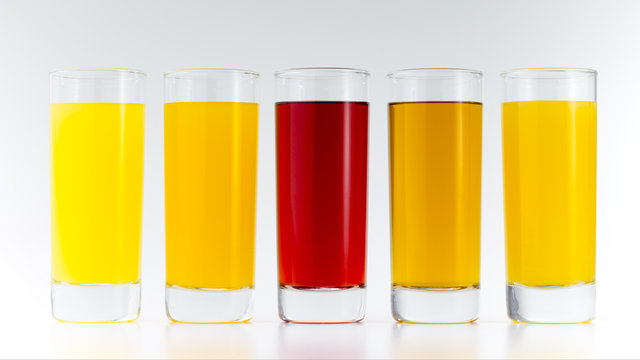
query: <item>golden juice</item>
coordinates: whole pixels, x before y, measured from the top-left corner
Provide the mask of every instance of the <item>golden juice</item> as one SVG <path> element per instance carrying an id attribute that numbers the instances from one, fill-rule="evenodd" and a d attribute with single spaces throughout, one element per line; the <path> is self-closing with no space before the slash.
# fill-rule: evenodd
<path id="1" fill-rule="evenodd" d="M 481 185 L 482 121 L 482 104 L 469 102 L 402 102 L 389 105 L 392 239 L 392 275 L 394 285 L 409 287 L 455 288 L 479 285 L 480 261 L 480 207 Z"/>
<path id="2" fill-rule="evenodd" d="M 530 286 L 558 286 L 593 282 L 595 277 L 596 160 L 596 103 L 579 101 L 520 101 L 503 103 L 503 147 L 506 242 L 508 277 L 509 284 L 520 284 Z"/>
<path id="3" fill-rule="evenodd" d="M 52 259 L 52 275 L 54 281 L 75 284 L 121 284 L 138 282 L 141 235 L 144 126 L 144 105 L 132 103 L 60 103 L 51 105 L 51 163 Z"/>
<path id="4" fill-rule="evenodd" d="M 254 277 L 254 247 L 258 122 L 258 105 L 254 103 L 230 102 L 175 102 L 165 104 L 165 165 L 166 265 L 167 285 L 177 285 L 182 287 L 216 289 L 238 289 L 252 286 Z"/>

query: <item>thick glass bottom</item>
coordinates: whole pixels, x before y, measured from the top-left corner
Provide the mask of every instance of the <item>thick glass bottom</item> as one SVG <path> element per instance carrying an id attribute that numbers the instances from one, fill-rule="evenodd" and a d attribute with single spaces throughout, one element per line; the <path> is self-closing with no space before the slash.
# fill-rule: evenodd
<path id="1" fill-rule="evenodd" d="M 395 285 L 392 289 L 392 313 L 394 318 L 398 321 L 412 323 L 467 323 L 476 320 L 478 316 L 479 290 L 479 286 L 473 286 L 461 288 L 426 288 L 406 287 Z"/>
<path id="2" fill-rule="evenodd" d="M 344 288 L 304 288 L 281 285 L 279 291 L 279 314 L 281 319 L 288 322 L 301 323 L 348 323 L 357 322 L 363 319 L 365 310 L 366 292 L 364 285 Z"/>
<path id="3" fill-rule="evenodd" d="M 53 281 L 51 287 L 52 314 L 58 320 L 68 322 L 97 323 L 108 322 L 123 322 L 135 320 L 139 317 L 140 303 L 140 283 L 118 284 L 71 284 Z"/>
<path id="4" fill-rule="evenodd" d="M 250 320 L 253 302 L 253 287 L 247 287 L 235 290 L 219 289 L 187 288 L 174 285 L 167 285 L 165 292 L 166 315 L 172 320 L 177 322 L 192 323 L 225 323 L 242 322 Z"/>
<path id="5" fill-rule="evenodd" d="M 578 323 L 590 321 L 595 317 L 595 301 L 596 293 L 595 282 L 566 286 L 555 286 L 533 287 L 516 284 L 507 285 L 507 304 L 509 317 L 516 322 L 535 323 Z"/>

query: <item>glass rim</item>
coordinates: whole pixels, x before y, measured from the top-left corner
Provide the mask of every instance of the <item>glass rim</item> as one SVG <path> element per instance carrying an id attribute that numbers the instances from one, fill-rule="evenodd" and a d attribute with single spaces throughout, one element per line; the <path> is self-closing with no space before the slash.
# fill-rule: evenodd
<path id="1" fill-rule="evenodd" d="M 387 77 L 391 79 L 425 79 L 438 77 L 443 78 L 454 78 L 462 76 L 478 77 L 482 77 L 483 75 L 482 71 L 473 69 L 463 68 L 437 68 L 411 68 L 396 70 L 388 73 Z"/>
<path id="2" fill-rule="evenodd" d="M 113 78 L 119 78 L 124 74 L 131 78 L 142 77 L 147 77 L 147 74 L 143 71 L 135 69 L 129 68 L 103 67 L 71 67 L 69 68 L 59 68 L 51 70 L 48 74 L 52 77 L 80 79 L 85 79 L 86 77 L 78 76 L 81 74 L 94 73 L 103 74 Z"/>
<path id="3" fill-rule="evenodd" d="M 349 75 L 361 76 L 367 78 L 371 75 L 368 71 L 362 69 L 343 67 L 303 67 L 301 68 L 291 68 L 277 71 L 273 74 L 277 78 L 302 79 L 336 77 Z"/>
<path id="4" fill-rule="evenodd" d="M 257 72 L 252 70 L 231 68 L 198 67 L 200 68 L 185 68 L 167 72 L 163 73 L 165 78 L 185 79 L 193 78 L 193 75 L 198 74 L 234 74 L 245 75 L 252 79 L 257 78 L 261 75 Z M 190 75 L 188 76 L 180 76 L 182 75 Z"/>
<path id="5" fill-rule="evenodd" d="M 518 68 L 505 71 L 500 74 L 505 79 L 509 78 L 516 79 L 545 79 L 557 78 L 562 79 L 582 77 L 593 77 L 597 76 L 597 71 L 593 69 L 587 68 L 565 67 L 538 67 L 534 68 Z"/>

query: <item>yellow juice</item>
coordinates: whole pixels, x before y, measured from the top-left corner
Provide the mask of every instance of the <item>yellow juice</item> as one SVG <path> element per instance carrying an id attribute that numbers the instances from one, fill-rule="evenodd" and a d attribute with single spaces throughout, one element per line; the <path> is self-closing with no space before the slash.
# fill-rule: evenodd
<path id="1" fill-rule="evenodd" d="M 592 282 L 595 278 L 596 161 L 596 103 L 577 101 L 523 101 L 503 103 L 503 144 L 505 219 L 508 283 L 532 286 L 558 286 Z"/>
<path id="2" fill-rule="evenodd" d="M 166 241 L 166 272 L 167 284 L 193 288 L 222 289 L 238 289 L 252 286 L 254 277 L 254 250 L 258 117 L 258 104 L 235 102 L 177 102 L 165 104 L 165 191 Z"/>
<path id="3" fill-rule="evenodd" d="M 408 102 L 389 104 L 392 241 L 392 284 L 408 287 L 457 288 L 478 285 L 480 276 L 480 217 L 482 130 L 482 107 L 481 103 L 459 102 Z"/>
<path id="4" fill-rule="evenodd" d="M 121 284 L 138 282 L 141 233 L 144 128 L 144 105 L 131 103 L 60 103 L 51 105 L 51 201 L 52 223 L 52 276 L 54 281 L 75 284 Z"/>

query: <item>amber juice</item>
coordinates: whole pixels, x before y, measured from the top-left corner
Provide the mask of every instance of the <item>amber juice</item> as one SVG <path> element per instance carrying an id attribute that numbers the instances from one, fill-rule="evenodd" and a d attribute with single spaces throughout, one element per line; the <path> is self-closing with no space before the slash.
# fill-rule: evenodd
<path id="1" fill-rule="evenodd" d="M 432 102 L 408 102 L 390 103 L 389 108 L 392 239 L 392 279 L 394 286 L 418 288 L 462 288 L 478 286 L 480 278 L 480 209 L 482 134 L 482 104 L 475 102 L 459 102 L 436 101 Z"/>

